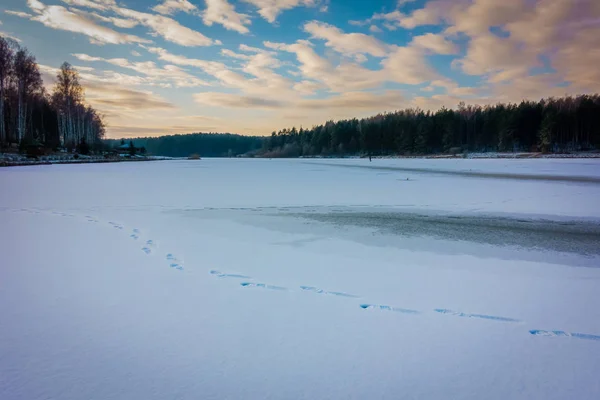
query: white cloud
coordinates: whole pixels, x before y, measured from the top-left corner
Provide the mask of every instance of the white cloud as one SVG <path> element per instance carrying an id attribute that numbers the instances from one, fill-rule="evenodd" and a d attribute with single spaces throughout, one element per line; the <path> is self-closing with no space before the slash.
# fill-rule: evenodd
<path id="1" fill-rule="evenodd" d="M 73 6 L 88 8 L 99 10 L 106 10 L 111 7 L 116 6 L 116 0 L 61 0 L 62 2 L 67 4 Z"/>
<path id="2" fill-rule="evenodd" d="M 265 42 L 264 44 L 267 48 L 290 52 L 295 54 L 300 65 L 299 69 L 302 75 L 306 80 L 318 82 L 331 91 L 340 93 L 370 89 L 381 87 L 386 82 L 393 82 L 411 85 L 416 85 L 441 78 L 437 71 L 430 66 L 426 59 L 425 50 L 413 46 L 403 47 L 391 46 L 389 55 L 381 61 L 382 68 L 377 70 L 369 69 L 355 63 L 342 60 L 338 65 L 333 65 L 331 61 L 319 56 L 307 41 L 299 41 L 291 45 L 279 43 Z M 365 61 L 358 58 L 358 62 Z"/>
<path id="3" fill-rule="evenodd" d="M 324 89 L 324 86 L 320 83 L 312 81 L 303 80 L 295 84 L 294 83 L 293 89 L 299 93 L 303 95 L 311 95 L 315 93 L 315 92 L 319 90 Z"/>
<path id="4" fill-rule="evenodd" d="M 322 39 L 326 41 L 325 45 L 333 49 L 342 54 L 350 56 L 357 54 L 369 54 L 376 57 L 384 57 L 387 53 L 387 46 L 375 38 L 361 33 L 345 33 L 340 29 L 332 25 L 316 21 L 312 21 L 304 24 L 304 30 L 311 34 L 312 38 Z"/>
<path id="5" fill-rule="evenodd" d="M 244 60 L 248 60 L 252 57 L 249 55 L 237 53 L 231 50 L 227 49 L 222 49 L 221 52 L 222 55 L 236 59 Z"/>
<path id="6" fill-rule="evenodd" d="M 227 67 L 223 64 L 218 62 L 195 59 L 192 59 L 182 56 L 175 55 L 171 53 L 164 49 L 156 47 L 151 47 L 147 49 L 150 52 L 158 55 L 161 60 L 169 62 L 175 64 L 185 66 L 192 66 L 200 68 L 206 68 L 211 65 L 216 69 L 223 68 Z"/>
<path id="7" fill-rule="evenodd" d="M 458 51 L 458 46 L 454 43 L 448 40 L 442 35 L 430 33 L 427 34 L 416 36 L 413 39 L 411 45 L 414 46 L 431 51 L 438 54 L 443 54 L 447 55 L 452 54 L 456 54 Z"/>
<path id="8" fill-rule="evenodd" d="M 72 12 L 61 6 L 46 6 L 38 0 L 28 0 L 28 5 L 36 14 L 30 19 L 40 22 L 46 26 L 55 29 L 79 33 L 89 36 L 91 42 L 99 44 L 147 43 L 151 41 L 143 39 L 134 35 L 124 34 L 97 24 L 83 15 Z"/>
<path id="9" fill-rule="evenodd" d="M 140 12 L 125 8 L 120 7 L 116 7 L 112 10 L 122 16 L 136 21 L 152 30 L 153 34 L 161 36 L 167 41 L 184 46 L 209 46 L 217 43 L 201 33 L 184 26 L 172 18 L 160 15 Z"/>
<path id="10" fill-rule="evenodd" d="M 158 13 L 166 15 L 171 15 L 177 12 L 192 13 L 198 11 L 197 7 L 193 4 L 186 0 L 165 0 L 161 3 L 152 8 L 152 10 Z"/>
<path id="11" fill-rule="evenodd" d="M 303 100 L 299 102 L 297 106 L 304 109 L 325 110 L 332 110 L 339 109 L 347 112 L 348 117 L 355 117 L 352 113 L 358 110 L 373 110 L 373 112 L 378 112 L 395 110 L 401 107 L 405 101 L 404 97 L 400 91 L 393 91 L 389 90 L 381 94 L 366 92 L 347 92 L 337 96 L 331 96 L 327 98 L 319 99 Z"/>
<path id="12" fill-rule="evenodd" d="M 404 14 L 397 10 L 389 13 L 375 13 L 372 17 L 365 20 L 359 21 L 349 21 L 350 24 L 357 26 L 364 26 L 372 24 L 372 23 L 382 21 L 382 25 L 389 30 L 396 30 L 400 19 L 404 18 Z"/>
<path id="13" fill-rule="evenodd" d="M 140 57 L 141 55 L 138 51 L 134 50 L 133 51 L 132 49 L 131 54 L 136 57 Z"/>
<path id="14" fill-rule="evenodd" d="M 204 105 L 231 108 L 244 108 L 267 109 L 282 108 L 287 106 L 287 102 L 262 97 L 214 92 L 205 92 L 193 95 L 196 102 Z"/>
<path id="15" fill-rule="evenodd" d="M 286 51 L 295 54 L 297 59 L 300 64 L 299 69 L 305 79 L 309 81 L 319 82 L 328 89 L 335 92 L 341 92 L 366 89 L 379 86 L 386 80 L 382 70 L 377 71 L 371 70 L 351 62 L 343 62 L 336 66 L 332 65 L 329 61 L 319 56 L 311 46 L 309 42 L 303 41 L 299 41 L 291 45 L 280 43 L 264 42 L 265 47 L 277 50 Z"/>
<path id="16" fill-rule="evenodd" d="M 193 59 L 170 53 L 166 50 L 161 48 L 148 48 L 149 51 L 158 55 L 161 60 L 178 65 L 195 67 L 216 78 L 226 87 L 240 90 L 251 97 L 258 97 L 273 98 L 292 93 L 293 82 L 282 76 L 272 70 L 280 65 L 279 61 L 269 52 L 256 52 L 246 57 L 243 55 L 230 51 L 225 50 L 224 54 L 247 62 L 241 67 L 242 71 L 247 74 L 253 76 L 252 78 L 234 71 L 223 63 L 198 59 Z"/>
<path id="17" fill-rule="evenodd" d="M 348 24 L 355 26 L 364 26 L 369 24 L 370 23 L 369 21 L 355 20 L 351 20 L 347 22 L 350 23 Z"/>
<path id="18" fill-rule="evenodd" d="M 451 11 L 453 7 L 453 2 L 450 0 L 436 0 L 426 3 L 424 8 L 413 11 L 413 13 L 407 16 L 401 15 L 394 20 L 396 24 L 406 29 L 412 29 L 419 26 L 430 25 L 434 25 L 440 23 L 451 14 Z M 454 1 L 454 5 L 460 7 L 461 3 L 464 3 L 464 0 Z"/>
<path id="19" fill-rule="evenodd" d="M 500 75 L 504 81 L 505 80 L 526 74 L 529 68 L 538 64 L 536 53 L 528 51 L 515 45 L 512 40 L 507 40 L 490 33 L 472 37 L 469 43 L 467 53 L 463 58 L 456 62 L 462 67 L 463 72 L 472 75 L 490 75 L 500 74 L 493 79 L 498 80 Z"/>
<path id="20" fill-rule="evenodd" d="M 7 14 L 17 16 L 23 18 L 32 18 L 35 17 L 31 14 L 25 12 L 19 11 L 5 10 L 4 12 Z M 1 21 L 0 23 L 1 25 Z"/>
<path id="21" fill-rule="evenodd" d="M 108 17 L 92 12 L 88 13 L 73 9 L 73 11 L 80 15 L 89 16 L 101 21 L 110 23 L 120 28 L 132 28 L 140 24 L 136 20 L 113 17 Z"/>
<path id="22" fill-rule="evenodd" d="M 248 15 L 236 12 L 234 7 L 226 0 L 206 0 L 206 9 L 203 13 L 203 20 L 206 25 L 210 26 L 214 23 L 221 24 L 224 28 L 244 34 L 249 33 L 249 29 L 245 26 L 251 23 L 250 18 Z"/>
<path id="23" fill-rule="evenodd" d="M 21 39 L 15 36 L 10 33 L 2 31 L 0 31 L 0 36 L 2 36 L 9 39 L 13 40 L 19 43 L 22 42 Z M 0 25 L 2 25 L 1 21 L 0 20 Z"/>
<path id="24" fill-rule="evenodd" d="M 279 14 L 285 10 L 291 9 L 300 6 L 314 7 L 318 5 L 318 0 L 244 0 L 244 1 L 253 5 L 259 9 L 259 14 L 265 19 L 271 23 L 275 22 Z"/>
<path id="25" fill-rule="evenodd" d="M 244 44 L 240 44 L 239 49 L 240 50 L 245 52 L 258 53 L 265 53 L 274 54 L 272 53 L 274 52 L 263 49 L 246 45 Z"/>
<path id="26" fill-rule="evenodd" d="M 419 26 L 443 23 L 447 25 L 445 36 L 459 34 L 468 37 L 466 54 L 452 63 L 467 74 L 484 77 L 494 90 L 501 90 L 503 96 L 510 99 L 521 98 L 536 98 L 575 91 L 589 93 L 600 89 L 600 73 L 589 65 L 597 65 L 600 61 L 598 53 L 590 50 L 598 47 L 595 43 L 600 32 L 598 25 L 600 18 L 600 2 L 593 0 L 543 0 L 539 1 L 507 0 L 501 2 L 488 0 L 436 0 L 428 2 L 424 7 L 396 20 L 397 25 L 409 29 Z M 534 68 L 553 68 L 554 73 L 533 74 Z M 431 41 L 426 45 L 422 40 L 413 43 L 436 52 Z M 447 48 L 439 42 L 436 46 L 438 52 Z M 563 87 L 566 81 L 569 86 Z"/>
<path id="27" fill-rule="evenodd" d="M 397 26 L 394 25 L 388 22 L 384 22 L 382 25 L 387 29 L 391 31 L 394 31 L 398 29 Z"/>
<path id="28" fill-rule="evenodd" d="M 363 63 L 369 60 L 368 59 L 364 54 L 357 54 L 352 58 L 358 63 Z"/>
<path id="29" fill-rule="evenodd" d="M 424 54 L 422 50 L 414 47 L 398 47 L 390 56 L 382 62 L 390 78 L 395 82 L 414 85 L 440 78 L 439 74 L 429 66 L 425 59 Z"/>
<path id="30" fill-rule="evenodd" d="M 369 31 L 373 33 L 379 33 L 383 32 L 379 27 L 375 25 L 371 25 L 369 28 Z"/>
<path id="31" fill-rule="evenodd" d="M 100 57 L 96 57 L 78 53 L 72 55 L 79 60 L 87 62 L 105 62 L 123 68 L 129 69 L 134 71 L 149 78 L 149 79 L 139 84 L 147 82 L 155 85 L 159 85 L 167 83 L 172 83 L 177 87 L 190 87 L 207 86 L 211 84 L 201 79 L 174 65 L 167 65 L 162 68 L 157 66 L 154 62 L 149 61 L 141 62 L 132 62 L 123 58 L 113 58 L 109 59 Z"/>
<path id="32" fill-rule="evenodd" d="M 377 112 L 384 110 L 394 110 L 399 108 L 406 102 L 400 91 L 386 91 L 380 94 L 364 92 L 349 92 L 320 99 L 294 99 L 286 100 L 252 96 L 248 96 L 215 92 L 207 92 L 195 94 L 194 98 L 197 103 L 208 106 L 229 108 L 277 110 L 290 108 L 317 111 L 325 110 L 329 113 L 333 112 L 339 115 L 354 117 L 356 111 L 367 110 Z M 337 112 L 341 110 L 343 114 Z"/>

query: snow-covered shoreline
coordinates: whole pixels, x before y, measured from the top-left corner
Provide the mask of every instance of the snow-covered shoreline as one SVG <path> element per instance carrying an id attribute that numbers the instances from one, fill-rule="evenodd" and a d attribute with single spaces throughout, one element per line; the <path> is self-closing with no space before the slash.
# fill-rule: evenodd
<path id="1" fill-rule="evenodd" d="M 375 155 L 370 158 L 375 159 L 533 159 L 600 159 L 600 152 L 586 152 L 564 153 L 550 153 L 528 152 L 472 152 L 470 153 L 447 154 L 411 155 Z M 368 158 L 368 156 L 350 155 L 346 156 L 301 156 L 300 159 L 349 159 Z"/>
<path id="2" fill-rule="evenodd" d="M 42 165 L 65 164 L 80 164 L 103 163 L 130 162 L 169 160 L 174 159 L 170 157 L 148 156 L 120 157 L 113 157 L 107 158 L 103 156 L 93 156 L 77 155 L 77 157 L 72 154 L 45 156 L 41 156 L 36 159 L 32 159 L 18 154 L 0 154 L 0 167 L 8 167 L 25 166 Z"/>

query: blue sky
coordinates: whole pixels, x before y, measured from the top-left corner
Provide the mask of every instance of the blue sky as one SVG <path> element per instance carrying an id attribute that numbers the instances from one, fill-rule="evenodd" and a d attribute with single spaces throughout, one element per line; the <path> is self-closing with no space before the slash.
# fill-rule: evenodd
<path id="1" fill-rule="evenodd" d="M 106 115 L 109 136 L 115 137 L 208 131 L 263 134 L 286 127 L 310 126 L 331 119 L 366 116 L 408 107 L 436 110 L 441 107 L 455 107 L 461 102 L 484 104 L 599 91 L 600 82 L 600 59 L 595 38 L 600 37 L 600 2 L 590 0 L 332 0 L 5 0 L 0 5 L 0 33 L 18 39 L 36 55 L 48 87 L 62 61 L 68 61 L 79 69 L 88 101 Z"/>

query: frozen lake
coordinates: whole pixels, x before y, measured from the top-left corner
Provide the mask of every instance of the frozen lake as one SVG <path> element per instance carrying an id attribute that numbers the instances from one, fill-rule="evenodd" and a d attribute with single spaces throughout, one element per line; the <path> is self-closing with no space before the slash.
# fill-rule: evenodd
<path id="1" fill-rule="evenodd" d="M 177 161 L 0 168 L 0 400 L 52 399 L 390 399 L 409 398 L 432 399 L 596 399 L 600 397 L 600 166 L 599 160 L 336 160 L 274 160 L 208 159 L 197 161 Z"/>

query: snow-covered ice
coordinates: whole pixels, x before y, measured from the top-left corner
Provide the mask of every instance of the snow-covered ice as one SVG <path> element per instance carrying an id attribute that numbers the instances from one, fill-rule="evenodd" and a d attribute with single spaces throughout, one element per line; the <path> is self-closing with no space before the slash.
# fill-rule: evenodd
<path id="1" fill-rule="evenodd" d="M 600 399 L 600 160 L 367 160 L 363 159 L 275 160 L 205 159 L 198 161 L 36 166 L 0 169 L 0 400 L 54 399 L 411 399 Z"/>

